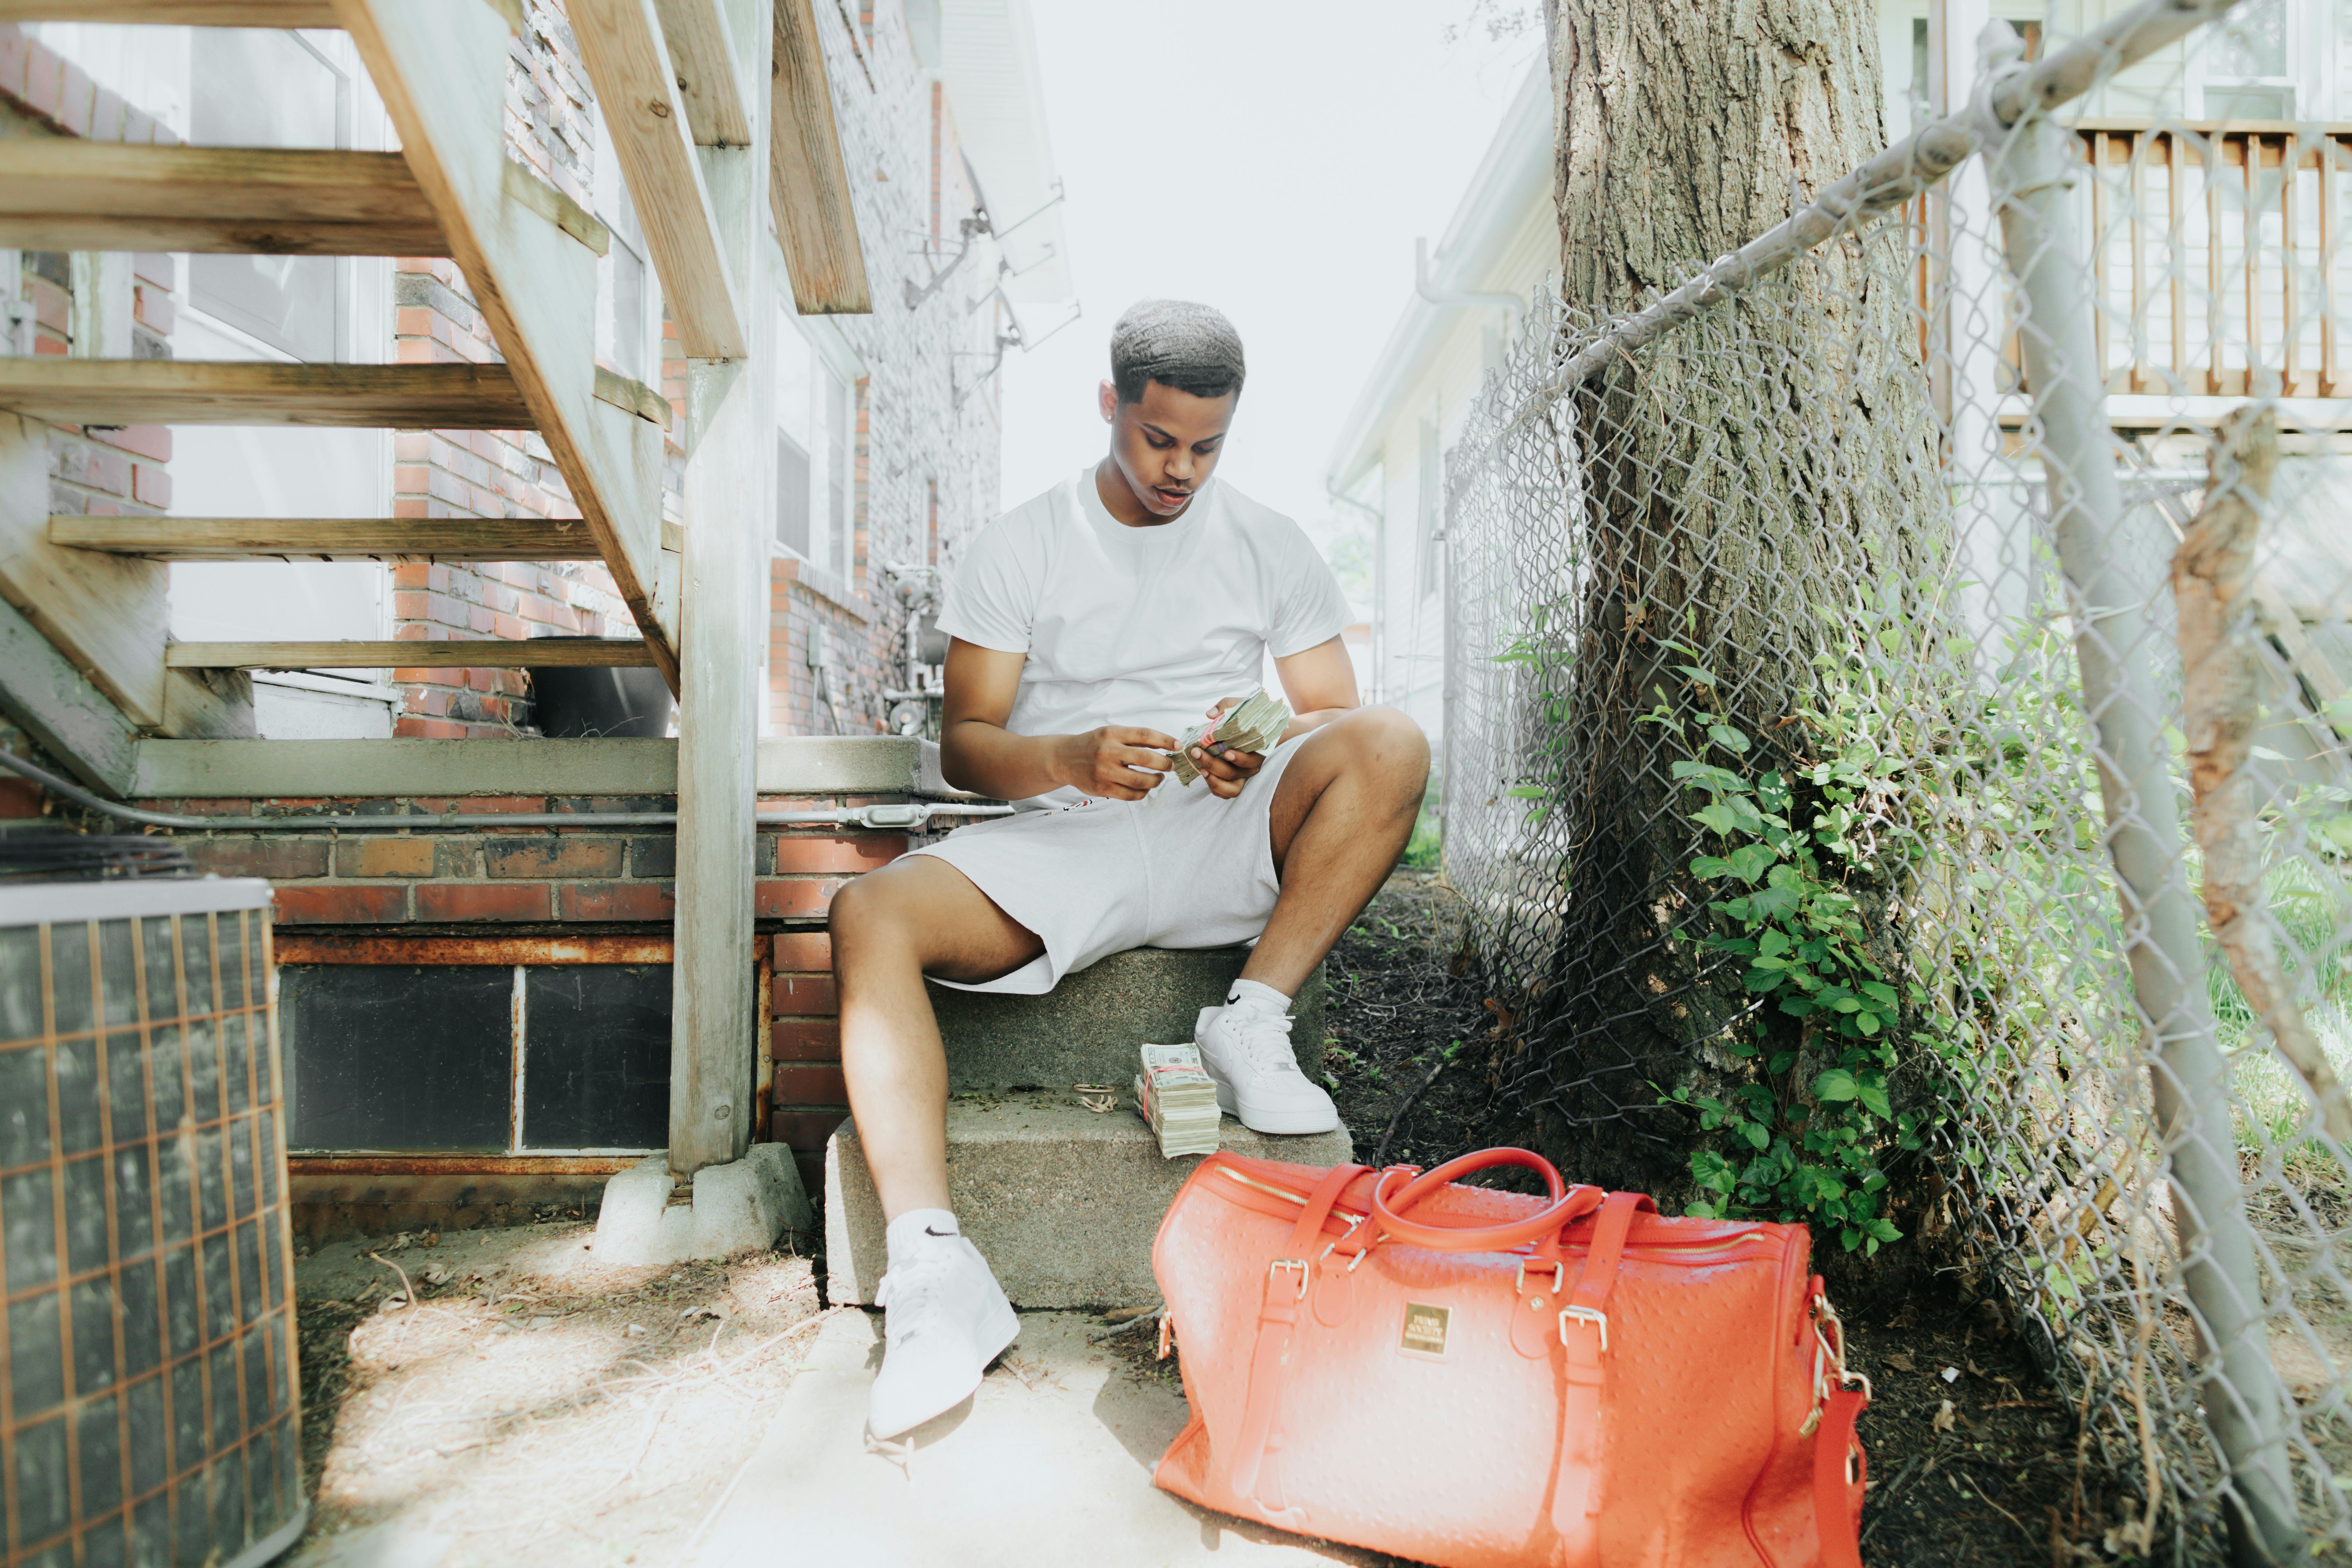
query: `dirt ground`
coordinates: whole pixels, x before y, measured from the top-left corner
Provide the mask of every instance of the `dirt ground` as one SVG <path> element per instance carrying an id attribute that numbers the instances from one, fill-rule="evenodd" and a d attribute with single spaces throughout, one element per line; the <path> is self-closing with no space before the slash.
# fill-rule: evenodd
<path id="1" fill-rule="evenodd" d="M 304 1568 L 446 1568 L 531 1562 L 663 1567 L 683 1560 L 789 1382 L 820 1309 L 810 1259 L 782 1254 L 656 1269 L 598 1266 L 591 1225 L 577 1221 L 331 1245 L 297 1261 L 306 1476 L 313 1500 L 310 1529 L 291 1562 Z"/>

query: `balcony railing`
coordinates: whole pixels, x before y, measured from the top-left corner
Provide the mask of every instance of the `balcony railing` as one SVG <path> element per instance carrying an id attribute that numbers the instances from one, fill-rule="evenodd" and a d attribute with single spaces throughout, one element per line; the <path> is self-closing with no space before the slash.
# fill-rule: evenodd
<path id="1" fill-rule="evenodd" d="M 2345 383 L 2342 301 L 2352 295 L 2352 246 L 2344 231 L 2347 198 L 2352 196 L 2352 127 L 2255 122 L 2158 127 L 2143 121 L 2085 119 L 2074 127 L 2097 178 L 2086 182 L 2087 221 L 2105 306 L 2095 318 L 2098 345 L 2111 393 L 2239 396 L 2249 395 L 2249 366 L 2279 374 L 2282 395 L 2352 396 Z"/>

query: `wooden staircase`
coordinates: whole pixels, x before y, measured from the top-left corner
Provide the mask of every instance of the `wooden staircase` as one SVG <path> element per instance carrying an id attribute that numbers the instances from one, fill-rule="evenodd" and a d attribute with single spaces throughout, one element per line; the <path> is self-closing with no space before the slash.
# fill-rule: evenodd
<path id="1" fill-rule="evenodd" d="M 0 501 L 0 592 L 146 732 L 177 733 L 164 690 L 187 669 L 650 663 L 679 684 L 677 531 L 666 553 L 659 512 L 667 400 L 594 364 L 596 265 L 609 240 L 601 222 L 506 156 L 503 121 L 508 46 L 520 6 L 498 0 L 0 0 L 0 19 L 341 27 L 350 31 L 398 133 L 403 153 L 125 145 L 28 136 L 0 142 L 0 244 L 29 249 L 450 257 L 465 274 L 504 363 L 485 364 L 307 364 L 24 358 L 0 360 L 0 447 L 39 446 L 38 421 L 77 425 L 213 424 L 535 430 L 545 442 L 582 515 L 578 522 L 58 518 Z M 547 647 L 477 641 L 271 645 L 167 643 L 162 591 L 165 561 L 422 556 L 473 560 L 603 560 L 637 626 L 637 639 Z M 742 361 L 750 340 L 697 145 L 742 146 L 751 127 L 722 0 L 574 0 L 568 10 L 687 354 L 693 360 Z M 781 35 L 810 20 L 788 0 L 774 23 Z M 65 579 L 85 579 L 89 592 L 54 593 Z M 30 476 L 30 460 L 0 466 Z"/>
<path id="2" fill-rule="evenodd" d="M 521 0 L 0 0 L 0 21 L 341 28 L 349 34 L 397 133 L 399 153 L 110 144 L 37 136 L 0 139 L 0 246 L 47 251 L 446 257 L 458 267 L 500 358 L 497 363 L 371 365 L 0 357 L 0 695 L 43 748 L 90 784 L 125 793 L 141 738 L 252 736 L 248 669 L 551 665 L 654 666 L 681 695 L 671 1161 L 682 1172 L 737 1158 L 749 1136 L 751 903 L 753 684 L 765 630 L 766 531 L 774 508 L 773 338 L 780 275 L 803 311 L 863 312 L 871 305 L 812 0 L 566 0 L 566 11 L 688 363 L 686 527 L 662 521 L 667 399 L 596 364 L 597 263 L 610 239 L 600 222 L 509 157 L 506 125 L 509 37 L 522 26 Z M 46 447 L 49 426 L 215 424 L 536 432 L 562 476 L 578 520 L 53 517 Z M 615 639 L 173 643 L 167 633 L 166 576 L 172 561 L 425 558 L 474 561 L 603 561 L 638 634 Z"/>

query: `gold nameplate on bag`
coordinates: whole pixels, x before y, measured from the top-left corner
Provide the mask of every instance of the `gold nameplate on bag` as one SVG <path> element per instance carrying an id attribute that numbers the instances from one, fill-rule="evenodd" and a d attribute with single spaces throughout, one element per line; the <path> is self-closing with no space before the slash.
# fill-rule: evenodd
<path id="1" fill-rule="evenodd" d="M 1402 1330 L 1399 1348 L 1402 1353 L 1440 1360 L 1445 1356 L 1450 1319 L 1450 1308 L 1408 1301 L 1405 1306 Z"/>

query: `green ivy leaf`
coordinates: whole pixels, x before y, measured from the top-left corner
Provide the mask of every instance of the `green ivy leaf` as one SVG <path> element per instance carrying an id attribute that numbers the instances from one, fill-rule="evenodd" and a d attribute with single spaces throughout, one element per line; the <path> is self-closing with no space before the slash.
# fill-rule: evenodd
<path id="1" fill-rule="evenodd" d="M 1503 793 L 1508 797 L 1526 799 L 1547 799 L 1550 792 L 1546 787 L 1536 785 L 1514 785 L 1507 788 Z"/>
<path id="2" fill-rule="evenodd" d="M 1769 1146 L 1771 1140 L 1768 1130 L 1755 1121 L 1740 1123 L 1740 1131 L 1753 1147 L 1760 1151 Z"/>
<path id="3" fill-rule="evenodd" d="M 1851 1101 L 1857 1097 L 1860 1087 L 1853 1073 L 1833 1068 L 1819 1075 L 1813 1086 L 1815 1097 L 1822 1100 L 1834 1102 Z"/>
<path id="4" fill-rule="evenodd" d="M 1857 1080 L 1856 1100 L 1871 1113 L 1884 1120 L 1891 1120 L 1893 1115 L 1890 1100 L 1883 1084 L 1874 1084 L 1865 1080 Z"/>
<path id="5" fill-rule="evenodd" d="M 1735 850 L 1728 858 L 1728 867 L 1732 874 L 1744 882 L 1752 884 L 1778 858 L 1772 848 L 1758 844 L 1750 844 Z"/>

